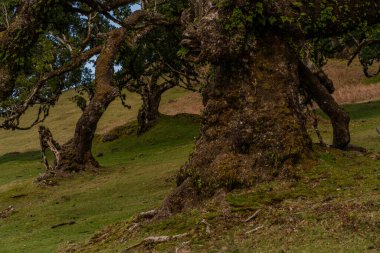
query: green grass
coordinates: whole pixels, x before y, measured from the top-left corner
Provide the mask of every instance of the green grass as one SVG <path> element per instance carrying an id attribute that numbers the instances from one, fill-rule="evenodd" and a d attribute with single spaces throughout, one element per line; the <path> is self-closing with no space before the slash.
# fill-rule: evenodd
<path id="1" fill-rule="evenodd" d="M 368 78 L 363 81 L 367 84 L 375 84 L 380 83 L 380 75 L 376 75 L 376 76 L 369 78 Z"/>
<path id="2" fill-rule="evenodd" d="M 76 174 L 59 182 L 57 187 L 40 187 L 32 182 L 43 169 L 39 156 L 37 139 L 26 134 L 14 135 L 14 146 L 7 142 L 1 142 L 0 153 L 5 155 L 0 156 L 0 211 L 11 205 L 18 211 L 6 219 L 0 219 L 0 253 L 39 252 L 52 252 L 74 246 L 84 252 L 118 252 L 141 241 L 145 237 L 153 235 L 172 235 L 186 232 L 190 235 L 180 240 L 161 244 L 154 247 L 158 252 L 173 252 L 176 247 L 191 248 L 193 252 L 380 252 L 380 161 L 372 158 L 372 156 L 315 147 L 316 161 L 305 164 L 299 171 L 296 179 L 284 179 L 258 185 L 254 189 L 230 192 L 225 198 L 210 201 L 200 210 L 191 210 L 168 219 L 144 224 L 132 232 L 128 230 L 136 213 L 157 207 L 174 186 L 174 177 L 181 165 L 185 163 L 194 146 L 194 139 L 199 133 L 199 117 L 188 115 L 163 116 L 159 123 L 149 132 L 140 137 L 130 134 L 108 143 L 101 143 L 97 137 L 93 150 L 103 168 L 97 173 Z M 375 151 L 380 149 L 380 138 L 374 129 L 380 122 L 380 102 L 350 105 L 345 107 L 352 117 L 352 131 L 353 143 Z M 111 129 L 126 122 L 133 127 L 133 119 L 137 110 L 131 111 L 120 108 L 115 104 L 107 114 L 98 133 Z M 59 130 L 64 120 L 75 124 L 75 117 L 63 114 L 48 124 L 63 140 L 71 135 L 72 125 Z M 327 142 L 331 137 L 331 128 L 325 119 L 320 127 Z M 181 97 L 184 93 L 180 90 L 175 90 L 162 100 L 166 103 L 171 97 Z M 242 222 L 257 210 L 261 210 L 258 217 L 249 222 Z M 71 105 L 58 104 L 56 109 L 67 111 Z M 210 224 L 211 234 L 207 233 L 203 218 Z M 263 225 L 256 233 L 246 234 L 247 231 Z M 76 223 L 55 228 L 51 226 L 68 222 Z M 0 138 L 8 139 L 7 133 L 0 131 Z M 133 103 L 137 108 L 139 102 L 137 97 Z M 23 144 L 33 141 L 29 146 Z M 114 119 L 119 122 L 110 124 Z"/>
<path id="3" fill-rule="evenodd" d="M 76 123 L 80 116 L 81 112 L 80 109 L 69 99 L 74 95 L 74 91 L 68 91 L 61 96 L 59 101 L 56 106 L 51 109 L 50 115 L 44 124 L 51 129 L 52 132 L 55 139 L 61 143 L 68 141 L 73 136 Z M 102 117 L 98 125 L 97 132 L 99 134 L 107 132 L 116 127 L 130 122 L 136 119 L 137 113 L 141 105 L 141 100 L 139 95 L 133 93 L 125 92 L 127 95 L 127 99 L 126 103 L 133 107 L 130 109 L 124 108 L 118 99 L 112 103 Z M 1 142 L 0 147 L 0 155 L 13 152 L 25 152 L 34 151 L 39 149 L 38 131 L 37 127 L 27 131 L 8 131 L 0 129 L 0 138 Z M 174 88 L 163 94 L 161 106 L 168 103 L 169 99 L 175 99 L 189 93 L 181 88 Z M 37 112 L 37 108 L 33 108 L 26 113 L 21 122 L 23 126 L 35 120 L 35 113 Z"/>
<path id="4" fill-rule="evenodd" d="M 355 145 L 364 147 L 371 151 L 380 150 L 380 135 L 376 131 L 376 127 L 380 126 L 380 101 L 373 101 L 359 104 L 345 105 L 343 106 L 345 110 L 349 113 L 351 120 L 350 125 L 351 139 L 351 143 Z M 320 123 L 320 129 L 326 143 L 332 143 L 332 128 L 327 116 L 320 112 L 317 113 L 322 116 L 322 120 Z M 316 141 L 316 137 L 314 131 L 309 131 L 314 140 Z"/>
<path id="5" fill-rule="evenodd" d="M 380 248 L 380 183 L 380 161 L 351 152 L 343 152 L 332 149 L 323 149 L 316 146 L 317 162 L 313 162 L 300 169 L 297 179 L 283 179 L 259 184 L 252 189 L 232 192 L 227 195 L 225 203 L 219 199 L 209 202 L 200 210 L 194 210 L 179 214 L 168 219 L 143 224 L 134 232 L 128 231 L 134 221 L 128 221 L 106 228 L 84 244 L 73 247 L 81 252 L 119 252 L 139 243 L 148 236 L 169 235 L 188 233 L 189 235 L 182 239 L 153 246 L 137 248 L 138 252 L 148 252 L 153 248 L 158 252 L 172 252 L 175 248 L 190 249 L 194 252 L 332 252 L 378 252 Z M 259 209 L 260 211 L 256 218 L 248 222 L 243 221 Z M 248 234 L 245 232 L 263 226 L 254 233 Z M 206 232 L 205 219 L 210 227 L 210 233 Z"/>
<path id="6" fill-rule="evenodd" d="M 127 219 L 136 213 L 153 208 L 158 205 L 174 184 L 173 175 L 186 160 L 193 147 L 193 140 L 198 135 L 199 118 L 194 116 L 179 115 L 171 117 L 164 116 L 158 125 L 148 133 L 139 138 L 135 135 L 126 136 L 114 142 L 102 144 L 98 143 L 95 147 L 95 152 L 105 154 L 99 160 L 104 167 L 98 174 L 90 174 L 76 175 L 61 182 L 58 186 L 43 188 L 33 184 L 33 179 L 42 171 L 36 153 L 3 156 L 0 160 L 0 211 L 12 204 L 18 212 L 4 220 L 0 220 L 0 252 L 55 252 L 59 244 L 68 241 L 84 239 L 104 226 Z M 59 227 L 53 230 L 52 226 L 73 220 L 76 224 Z"/>

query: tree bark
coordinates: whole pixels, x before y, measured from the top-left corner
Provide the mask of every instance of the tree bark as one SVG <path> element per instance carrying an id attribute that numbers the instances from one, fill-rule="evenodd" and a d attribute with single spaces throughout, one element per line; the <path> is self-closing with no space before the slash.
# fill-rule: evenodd
<path id="1" fill-rule="evenodd" d="M 90 168 L 97 168 L 99 165 L 94 158 L 91 151 L 92 143 L 99 120 L 110 104 L 117 96 L 119 92 L 118 88 L 113 85 L 114 62 L 120 46 L 124 41 L 126 37 L 126 29 L 117 29 L 110 33 L 96 62 L 95 88 L 95 92 L 94 96 L 78 121 L 76 127 L 73 139 L 67 143 L 62 148 L 62 155 L 61 162 L 57 167 L 58 170 L 69 171 L 78 171 Z"/>
<path id="2" fill-rule="evenodd" d="M 196 144 L 196 148 L 189 160 L 181 169 L 177 179 L 178 188 L 167 198 L 161 209 L 160 215 L 165 215 L 175 212 L 192 205 L 204 197 L 211 196 L 218 189 L 223 188 L 229 190 L 253 185 L 259 181 L 271 179 L 280 175 L 293 175 L 294 165 L 301 161 L 311 150 L 311 141 L 306 130 L 306 119 L 300 106 L 298 67 L 298 61 L 290 46 L 280 37 L 272 34 L 268 34 L 261 37 L 256 44 L 247 44 L 248 49 L 239 61 L 226 63 L 216 67 L 214 83 L 206 88 L 205 93 L 206 106 L 204 111 L 201 135 Z"/>
<path id="3" fill-rule="evenodd" d="M 146 132 L 153 127 L 159 118 L 160 117 L 159 108 L 161 100 L 162 94 L 168 90 L 176 86 L 176 83 L 172 82 L 166 82 L 163 84 L 158 84 L 158 77 L 151 77 L 148 82 L 140 85 L 137 91 L 141 96 L 143 102 L 138 114 L 138 125 L 137 134 L 140 135 Z"/>
<path id="4" fill-rule="evenodd" d="M 104 45 L 96 62 L 95 87 L 95 93 L 89 104 L 85 109 L 76 125 L 74 136 L 72 140 L 62 146 L 60 153 L 60 159 L 57 163 L 54 169 L 63 173 L 83 171 L 89 169 L 95 169 L 100 166 L 91 153 L 92 143 L 99 120 L 110 104 L 119 94 L 119 89 L 113 85 L 114 63 L 120 46 L 125 40 L 127 32 L 125 29 L 118 29 L 109 33 L 106 43 Z"/>
<path id="5" fill-rule="evenodd" d="M 75 171 L 76 172 L 91 169 L 95 169 L 100 166 L 93 156 L 91 151 L 92 147 L 92 143 L 98 123 L 103 114 L 109 105 L 118 95 L 118 90 L 114 87 L 103 86 L 102 92 L 97 92 L 84 111 L 77 123 L 74 136 L 72 140 L 62 146 L 61 157 L 60 163 L 56 167 L 57 170 L 71 172 Z"/>
<path id="6" fill-rule="evenodd" d="M 206 86 L 205 95 L 206 106 L 203 116 L 203 127 L 194 152 L 187 163 L 182 167 L 177 178 L 178 187 L 167 197 L 158 214 L 164 216 L 195 205 L 202 198 L 213 195 L 217 189 L 232 189 L 254 185 L 257 181 L 270 179 L 276 176 L 291 174 L 297 168 L 295 164 L 311 151 L 311 141 L 306 130 L 306 118 L 300 104 L 300 79 L 298 67 L 300 54 L 294 51 L 294 46 L 309 38 L 320 38 L 346 32 L 363 23 L 373 24 L 379 21 L 379 6 L 376 1 L 362 0 L 323 1 L 317 0 L 295 4 L 293 0 L 273 1 L 226 1 L 219 5 L 210 0 L 191 0 L 191 9 L 183 13 L 181 21 L 186 28 L 183 36 L 182 45 L 188 48 L 188 59 L 211 62 L 215 67 L 215 84 Z M 345 139 L 342 144 L 337 138 L 337 145 L 344 145 Z"/>
<path id="7" fill-rule="evenodd" d="M 146 132 L 155 125 L 160 115 L 159 110 L 159 106 L 161 101 L 161 97 L 163 92 L 159 88 L 151 90 L 146 86 L 145 86 L 140 89 L 140 94 L 142 98 L 143 103 L 138 113 L 138 125 L 137 134 L 140 135 Z"/>

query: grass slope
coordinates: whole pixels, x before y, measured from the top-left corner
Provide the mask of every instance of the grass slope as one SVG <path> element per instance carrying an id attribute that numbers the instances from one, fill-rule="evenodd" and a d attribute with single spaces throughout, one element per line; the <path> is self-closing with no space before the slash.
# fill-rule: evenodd
<path id="1" fill-rule="evenodd" d="M 12 150 L 2 142 L 1 147 L 7 154 L 0 157 L 0 212 L 12 204 L 17 212 L 6 218 L 0 218 L 0 252 L 42 252 L 56 252 L 59 248 L 63 252 L 118 252 L 139 243 L 143 238 L 153 235 L 172 235 L 187 232 L 188 236 L 171 242 L 134 248 L 131 252 L 144 251 L 173 252 L 177 248 L 179 252 L 189 250 L 199 252 L 380 252 L 380 163 L 375 153 L 365 156 L 352 152 L 342 152 L 332 149 L 323 149 L 316 147 L 317 161 L 304 166 L 296 179 L 290 179 L 261 184 L 250 190 L 234 192 L 220 196 L 200 209 L 181 214 L 166 220 L 141 224 L 137 229 L 130 231 L 136 213 L 157 207 L 174 186 L 174 176 L 191 152 L 199 129 L 199 117 L 186 115 L 164 116 L 154 129 L 141 137 L 130 134 L 110 143 L 95 142 L 94 153 L 103 155 L 97 158 L 104 167 L 97 174 L 85 173 L 61 181 L 58 186 L 45 188 L 34 185 L 33 180 L 42 170 L 38 152 L 21 144 L 26 140 L 19 136 Z M 353 119 L 352 123 L 353 143 L 375 151 L 380 149 L 380 138 L 373 128 L 380 122 L 380 102 L 351 105 L 346 107 Z M 331 131 L 326 119 L 320 126 L 326 140 L 330 139 Z M 257 217 L 247 222 L 243 221 L 259 209 Z M 108 120 L 118 116 L 117 112 L 111 110 Z M 103 130 L 118 126 L 104 123 Z M 181 96 L 181 92 L 173 91 L 175 96 Z M 53 122 L 58 128 L 62 121 Z M 64 223 L 70 223 L 55 228 L 51 227 Z M 8 153 L 15 150 L 23 153 Z M 256 228 L 255 232 L 245 233 Z"/>
<path id="2" fill-rule="evenodd" d="M 33 184 L 33 180 L 41 170 L 38 156 L 34 153 L 29 153 L 3 156 L 0 160 L 0 211 L 12 204 L 17 212 L 9 217 L 0 221 L 0 252 L 55 252 L 59 244 L 67 241 L 84 239 L 107 224 L 127 219 L 137 212 L 153 208 L 158 205 L 173 185 L 173 176 L 178 169 L 180 165 L 184 163 L 192 149 L 194 137 L 198 135 L 199 117 L 180 116 L 164 116 L 156 127 L 140 138 L 133 134 L 122 138 L 110 143 L 96 145 L 95 152 L 105 154 L 98 159 L 104 167 L 98 174 L 90 174 L 76 175 L 61 182 L 58 186 L 45 188 L 39 187 Z M 52 228 L 53 225 L 74 222 L 76 224 Z"/>
<path id="3" fill-rule="evenodd" d="M 75 125 L 81 114 L 80 109 L 71 100 L 72 96 L 75 95 L 74 91 L 68 91 L 61 96 L 59 101 L 56 106 L 51 109 L 50 115 L 44 124 L 51 129 L 55 139 L 61 143 L 68 141 L 74 134 Z M 141 105 L 141 100 L 139 95 L 133 93 L 125 92 L 127 95 L 127 99 L 126 103 L 130 105 L 131 109 L 124 108 L 118 98 L 112 103 L 102 117 L 98 125 L 97 133 L 102 134 L 118 126 L 123 125 L 131 121 L 136 119 L 137 113 Z M 0 128 L 0 155 L 15 152 L 27 152 L 39 149 L 38 131 L 37 127 L 27 131 L 7 131 Z M 161 106 L 166 107 L 172 101 L 191 93 L 180 88 L 174 88 L 163 94 Z M 22 119 L 21 123 L 25 126 L 29 123 L 34 121 L 37 108 L 31 108 Z M 181 107 L 176 110 L 181 112 Z"/>

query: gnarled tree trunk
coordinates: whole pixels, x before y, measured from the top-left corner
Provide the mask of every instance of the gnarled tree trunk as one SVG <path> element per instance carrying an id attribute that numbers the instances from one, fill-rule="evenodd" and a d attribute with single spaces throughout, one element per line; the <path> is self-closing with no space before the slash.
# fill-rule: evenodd
<path id="1" fill-rule="evenodd" d="M 56 169 L 63 171 L 77 171 L 84 170 L 88 168 L 97 168 L 99 165 L 94 158 L 91 151 L 93 138 L 99 121 L 101 117 L 108 107 L 111 102 L 116 98 L 119 93 L 118 88 L 113 85 L 114 62 L 121 44 L 125 40 L 126 34 L 126 29 L 119 29 L 111 32 L 108 37 L 106 42 L 96 62 L 95 88 L 95 92 L 94 96 L 78 121 L 76 127 L 74 137 L 69 142 L 62 146 L 61 163 L 57 165 Z"/>
<path id="2" fill-rule="evenodd" d="M 139 92 L 142 98 L 142 105 L 138 113 L 138 125 L 137 134 L 140 135 L 146 132 L 151 128 L 152 128 L 157 121 L 160 115 L 159 112 L 159 107 L 161 100 L 162 93 L 160 89 L 156 89 L 152 90 L 147 87 L 142 87 Z"/>
<path id="3" fill-rule="evenodd" d="M 210 196 L 218 189 L 223 188 L 228 190 L 252 185 L 257 181 L 269 179 L 275 176 L 291 174 L 295 164 L 311 151 L 311 142 L 306 131 L 304 113 L 300 105 L 300 79 L 298 70 L 299 52 L 293 51 L 294 46 L 310 38 L 326 37 L 353 29 L 363 22 L 370 24 L 377 23 L 380 15 L 378 2 L 367 0 L 320 1 L 316 0 L 296 6 L 292 0 L 274 1 L 224 1 L 220 4 L 210 0 L 191 0 L 191 9 L 183 13 L 181 21 L 186 27 L 181 43 L 189 49 L 189 59 L 207 60 L 215 66 L 215 82 L 206 88 L 206 104 L 201 135 L 196 144 L 196 148 L 189 160 L 181 169 L 177 182 L 178 186 L 166 200 L 158 212 L 158 216 L 171 214 L 193 205 L 206 196 Z"/>
<path id="4" fill-rule="evenodd" d="M 140 135 L 146 132 L 155 125 L 160 115 L 159 110 L 162 94 L 173 87 L 177 84 L 171 82 L 167 82 L 163 84 L 158 84 L 158 78 L 151 78 L 150 83 L 141 84 L 136 92 L 140 94 L 142 98 L 142 105 L 138 113 L 138 125 L 137 134 Z"/>
<path id="5" fill-rule="evenodd" d="M 109 104 L 117 97 L 118 93 L 117 88 L 110 86 L 104 86 L 101 92 L 97 92 L 84 111 L 76 125 L 74 137 L 67 143 L 62 146 L 61 157 L 60 163 L 57 164 L 56 169 L 69 172 L 89 169 L 93 169 L 99 167 L 98 163 L 94 158 L 91 151 L 92 147 L 92 143 L 98 123 L 101 117 L 106 110 Z"/>
<path id="6" fill-rule="evenodd" d="M 167 199 L 161 210 L 162 215 L 178 211 L 206 196 L 212 195 L 216 189 L 222 188 L 231 189 L 249 186 L 259 181 L 269 179 L 281 175 L 291 175 L 293 171 L 293 165 L 300 161 L 311 149 L 311 143 L 306 130 L 306 120 L 300 107 L 299 101 L 300 97 L 299 91 L 298 62 L 288 44 L 279 36 L 268 34 L 261 38 L 256 45 L 252 45 L 239 61 L 227 63 L 216 67 L 214 83 L 206 89 L 205 94 L 206 104 L 201 135 L 196 144 L 196 148 L 189 161 L 182 167 L 177 179 L 178 188 Z"/>
<path id="7" fill-rule="evenodd" d="M 99 164 L 94 158 L 91 151 L 92 143 L 99 120 L 109 105 L 119 94 L 119 89 L 113 85 L 114 61 L 117 55 L 120 45 L 124 42 L 126 35 L 126 29 L 118 29 L 109 33 L 106 43 L 104 45 L 96 62 L 95 89 L 95 93 L 89 104 L 85 109 L 76 125 L 74 137 L 67 143 L 62 146 L 60 152 L 60 160 L 57 159 L 53 170 L 60 172 L 58 174 L 63 174 L 69 172 L 76 172 L 84 170 L 97 168 Z"/>

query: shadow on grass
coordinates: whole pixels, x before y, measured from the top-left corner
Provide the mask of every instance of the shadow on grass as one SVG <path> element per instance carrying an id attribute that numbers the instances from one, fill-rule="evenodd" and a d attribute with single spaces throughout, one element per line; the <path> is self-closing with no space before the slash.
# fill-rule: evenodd
<path id="1" fill-rule="evenodd" d="M 0 157 L 0 164 L 6 163 L 14 161 L 25 162 L 32 161 L 36 161 L 40 159 L 41 158 L 40 153 L 40 151 L 29 151 L 31 152 L 26 152 L 22 153 L 18 152 L 7 153 Z"/>

